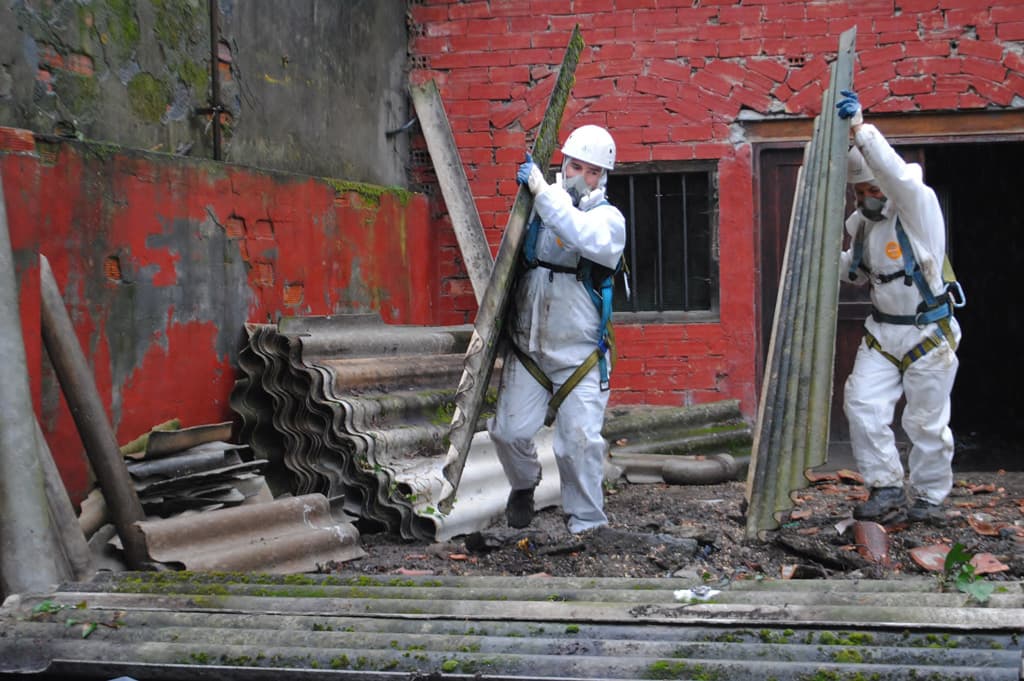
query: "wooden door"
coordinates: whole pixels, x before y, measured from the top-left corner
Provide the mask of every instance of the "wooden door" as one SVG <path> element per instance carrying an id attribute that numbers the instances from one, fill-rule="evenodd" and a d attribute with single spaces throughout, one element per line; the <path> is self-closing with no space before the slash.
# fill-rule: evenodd
<path id="1" fill-rule="evenodd" d="M 759 355 L 762 368 L 767 354 L 798 172 L 802 163 L 803 146 L 790 144 L 777 146 L 761 146 L 757 151 L 757 178 L 761 252 L 760 259 Z M 830 423 L 830 442 L 845 442 L 849 440 L 848 425 L 842 410 L 843 385 L 852 368 L 863 330 L 863 323 L 871 309 L 868 287 L 841 285 L 840 290 Z M 924 155 L 922 147 L 900 148 L 900 153 L 908 162 L 923 162 Z M 848 192 L 846 215 L 854 208 L 852 192 Z M 902 431 L 896 428 L 897 440 L 904 440 Z M 843 224 L 836 224 L 835 229 L 843 229 Z M 848 238 L 844 238 L 844 248 L 848 246 Z"/>

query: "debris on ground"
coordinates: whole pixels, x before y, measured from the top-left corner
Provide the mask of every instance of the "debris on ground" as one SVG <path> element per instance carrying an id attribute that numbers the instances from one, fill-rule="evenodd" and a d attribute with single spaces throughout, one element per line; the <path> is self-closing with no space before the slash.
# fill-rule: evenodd
<path id="1" fill-rule="evenodd" d="M 908 523 L 905 518 L 884 527 L 870 528 L 851 519 L 852 507 L 868 496 L 859 475 L 850 470 L 812 476 L 810 486 L 797 492 L 793 509 L 763 541 L 745 539 L 745 483 L 736 482 L 699 486 L 617 483 L 607 488 L 606 507 L 612 524 L 605 530 L 572 535 L 566 530 L 560 508 L 541 509 L 529 529 L 510 530 L 501 516 L 483 531 L 446 542 L 442 553 L 386 534 L 361 534 L 367 556 L 336 567 L 340 573 L 402 574 L 414 569 L 417 574 L 612 577 L 687 577 L 713 586 L 737 579 L 781 578 L 798 579 L 839 579 L 919 577 L 933 569 L 920 566 L 911 553 L 925 547 L 962 545 L 987 570 L 997 563 L 1006 567 L 984 574 L 985 580 L 1016 580 L 1024 577 L 1024 472 L 957 473 L 953 490 L 943 507 L 945 517 L 941 523 Z M 454 561 L 447 556 L 452 553 L 466 554 L 467 560 Z"/>

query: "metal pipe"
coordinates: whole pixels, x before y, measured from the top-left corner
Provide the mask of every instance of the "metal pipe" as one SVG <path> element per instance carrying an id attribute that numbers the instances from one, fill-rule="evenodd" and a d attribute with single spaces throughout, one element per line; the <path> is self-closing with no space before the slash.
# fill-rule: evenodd
<path id="1" fill-rule="evenodd" d="M 47 507 L 43 473 L 36 451 L 35 417 L 29 384 L 26 353 L 22 333 L 17 283 L 3 191 L 2 175 L 0 177 L 0 305 L 0 355 L 3 359 L 0 380 L 0 517 L 0 590 L 6 596 L 15 593 L 45 590 L 60 582 L 60 571 L 52 549 L 56 542 Z"/>
<path id="2" fill-rule="evenodd" d="M 42 332 L 44 343 L 107 504 L 114 525 L 121 539 L 127 564 L 134 569 L 143 567 L 146 555 L 143 537 L 133 523 L 145 519 L 144 513 L 103 406 L 85 357 L 77 340 L 75 332 L 47 258 L 40 254 L 40 268 L 42 311 Z"/>
<path id="3" fill-rule="evenodd" d="M 219 28 L 217 0 L 209 0 L 211 63 L 211 104 L 214 160 L 222 160 L 221 117 L 223 110 L 220 100 L 219 61 Z"/>

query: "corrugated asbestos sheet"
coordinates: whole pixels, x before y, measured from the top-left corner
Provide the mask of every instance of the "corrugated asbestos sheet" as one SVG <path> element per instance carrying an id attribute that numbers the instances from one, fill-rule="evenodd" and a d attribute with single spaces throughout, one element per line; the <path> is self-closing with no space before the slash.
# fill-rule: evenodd
<path id="1" fill-rule="evenodd" d="M 233 409 L 243 418 L 239 440 L 250 445 L 257 457 L 269 463 L 264 473 L 274 495 L 319 493 L 341 502 L 348 513 L 411 540 L 441 540 L 481 529 L 503 510 L 509 488 L 481 420 L 450 513 L 438 513 L 451 413 L 471 328 L 387 325 L 376 314 L 283 319 L 279 325 L 249 325 L 249 342 L 240 355 L 241 377 L 230 398 Z M 749 455 L 751 434 L 735 400 L 689 408 L 610 408 L 604 433 L 612 443 L 612 463 L 627 471 L 651 465 L 652 451 L 663 451 L 681 465 L 697 466 L 685 456 L 734 451 L 741 456 Z M 544 474 L 535 498 L 541 507 L 559 503 L 558 477 L 550 429 L 543 429 L 536 440 Z M 659 461 L 646 477 L 660 480 L 664 462 Z M 493 397 L 498 381 L 493 377 L 489 394 Z"/>
<path id="2" fill-rule="evenodd" d="M 695 586 L 676 579 L 601 579 L 466 577 L 394 578 L 309 576 L 301 581 L 251 574 L 126 573 L 91 583 L 69 584 L 50 594 L 11 596 L 0 610 L 0 672 L 21 672 L 27 680 L 45 672 L 57 678 L 109 679 L 123 674 L 146 680 L 357 679 L 676 679 L 746 681 L 930 680 L 1019 681 L 1021 674 L 1024 584 L 1005 582 L 984 607 L 972 605 L 965 593 L 940 593 L 935 580 L 837 581 L 739 581 L 713 589 L 705 601 L 689 597 Z"/>
<path id="3" fill-rule="evenodd" d="M 839 288 L 839 265 L 846 186 L 846 157 L 850 123 L 837 119 L 835 106 L 840 91 L 851 87 L 856 28 L 841 34 L 837 59 L 831 66 L 830 86 L 823 96 L 822 113 L 816 119 L 797 182 L 763 384 L 747 488 L 748 508 L 746 534 L 750 539 L 778 526 L 777 513 L 792 507 L 790 492 L 808 486 L 804 471 L 823 463 L 827 456 Z"/>

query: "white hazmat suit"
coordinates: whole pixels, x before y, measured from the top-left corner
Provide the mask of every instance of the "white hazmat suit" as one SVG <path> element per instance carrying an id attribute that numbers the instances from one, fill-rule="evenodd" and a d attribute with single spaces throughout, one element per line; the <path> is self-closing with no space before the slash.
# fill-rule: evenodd
<path id="1" fill-rule="evenodd" d="M 571 272 L 583 257 L 611 269 L 617 265 L 625 247 L 625 221 L 621 212 L 604 199 L 605 172 L 600 185 L 575 204 L 572 195 L 559 184 L 536 183 L 534 210 L 541 220 L 536 243 L 536 258 L 542 264 L 521 272 L 516 285 L 508 329 L 510 340 L 540 368 L 557 390 L 597 347 L 600 339 L 600 315 L 583 283 Z M 602 489 L 606 443 L 601 433 L 609 392 L 600 388 L 599 368 L 595 365 L 562 401 L 554 423 L 553 449 L 560 476 L 562 506 L 570 532 L 577 533 L 607 524 Z M 533 489 L 541 479 L 541 468 L 533 438 L 543 424 L 551 395 L 512 352 L 508 352 L 503 369 L 495 416 L 488 421 L 488 429 L 512 490 Z"/>
<path id="2" fill-rule="evenodd" d="M 891 426 L 896 405 L 901 396 L 907 397 L 901 423 L 912 444 L 908 462 L 911 497 L 940 505 L 951 490 L 954 443 L 950 427 L 950 395 L 959 363 L 955 351 L 960 339 L 960 327 L 951 315 L 943 323 L 901 324 L 880 321 L 875 313 L 865 321 L 865 337 L 860 344 L 852 371 L 845 384 L 844 410 L 848 419 L 854 457 L 868 489 L 903 486 L 904 475 Z M 868 220 L 859 209 L 846 220 L 846 229 L 851 237 L 851 248 L 841 254 L 841 276 L 847 281 L 858 233 L 862 233 L 863 253 L 854 283 L 870 283 L 873 309 L 886 315 L 912 317 L 918 314 L 923 298 L 918 286 L 905 282 L 903 253 L 896 232 L 897 216 L 931 291 L 938 297 L 945 291 L 942 270 L 946 249 L 946 233 L 940 206 L 934 191 L 924 183 L 921 165 L 905 163 L 873 125 L 864 124 L 857 127 L 850 153 L 848 178 L 851 183 L 867 181 L 881 189 L 887 198 L 879 221 Z M 927 352 L 908 364 L 903 358 L 923 345 Z"/>

